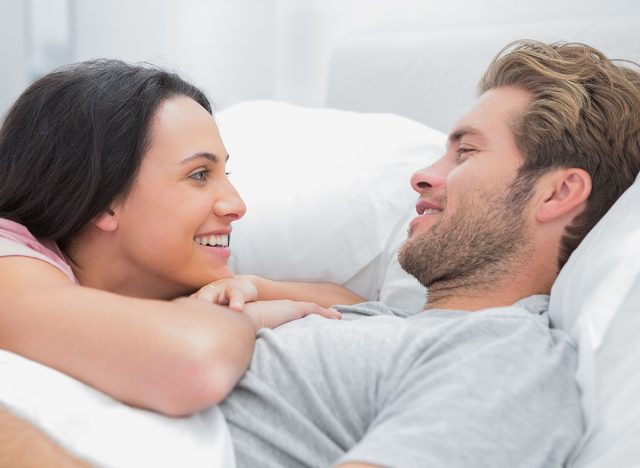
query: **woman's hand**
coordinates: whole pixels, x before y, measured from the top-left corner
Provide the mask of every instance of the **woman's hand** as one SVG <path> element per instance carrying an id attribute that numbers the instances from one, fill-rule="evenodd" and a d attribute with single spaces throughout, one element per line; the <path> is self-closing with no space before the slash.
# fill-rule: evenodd
<path id="1" fill-rule="evenodd" d="M 254 283 L 245 277 L 236 276 L 236 277 L 220 280 L 207 284 L 189 297 L 202 300 L 207 302 L 224 305 L 228 305 L 231 310 L 242 311 L 246 303 L 258 300 L 258 291 Z"/>
<path id="2" fill-rule="evenodd" d="M 244 279 L 252 283 L 258 290 L 258 300 L 262 301 L 267 300 L 274 300 L 287 299 L 296 301 L 311 302 L 318 304 L 324 307 L 329 307 L 336 304 L 344 304 L 348 305 L 366 301 L 366 299 L 339 285 L 325 282 L 305 282 L 275 281 L 253 275 L 236 275 L 234 279 Z"/>
<path id="3" fill-rule="evenodd" d="M 330 319 L 340 319 L 341 315 L 337 310 L 322 307 L 314 303 L 288 300 L 264 300 L 258 301 L 258 291 L 253 280 L 260 279 L 249 275 L 240 275 L 232 278 L 215 281 L 206 285 L 190 297 L 210 303 L 228 305 L 230 309 L 242 312 L 250 318 L 256 330 L 263 328 L 274 328 L 290 321 L 302 318 L 310 314 L 317 314 Z"/>
<path id="4" fill-rule="evenodd" d="M 263 301 L 251 302 L 245 305 L 243 313 L 251 319 L 257 330 L 264 328 L 274 328 L 290 321 L 302 318 L 310 314 L 317 314 L 329 319 L 341 319 L 341 314 L 337 310 L 329 308 L 324 308 L 316 304 L 307 302 L 300 302 L 288 300 L 274 300 L 272 301 Z"/>

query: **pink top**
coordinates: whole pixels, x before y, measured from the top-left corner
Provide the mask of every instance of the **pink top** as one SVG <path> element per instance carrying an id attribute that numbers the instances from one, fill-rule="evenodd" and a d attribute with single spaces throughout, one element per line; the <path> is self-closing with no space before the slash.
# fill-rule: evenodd
<path id="1" fill-rule="evenodd" d="M 44 261 L 56 267 L 62 271 L 73 281 L 77 284 L 77 279 L 62 253 L 54 241 L 40 241 L 33 236 L 26 227 L 18 223 L 0 217 L 0 257 L 13 256 L 20 256 L 34 258 Z"/>

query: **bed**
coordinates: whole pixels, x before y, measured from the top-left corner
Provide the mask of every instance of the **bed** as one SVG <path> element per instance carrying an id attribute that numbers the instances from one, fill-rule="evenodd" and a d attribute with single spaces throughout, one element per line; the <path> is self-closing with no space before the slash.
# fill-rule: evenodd
<path id="1" fill-rule="evenodd" d="M 408 182 L 411 173 L 439 157 L 451 125 L 474 100 L 475 83 L 491 58 L 511 40 L 526 37 L 544 40 L 580 40 L 600 48 L 610 56 L 640 61 L 640 17 L 575 20 L 459 30 L 362 34 L 346 38 L 334 51 L 324 108 L 306 108 L 280 102 L 244 102 L 218 112 L 217 121 L 231 157 L 231 177 L 250 209 L 234 229 L 232 266 L 237 273 L 252 273 L 276 279 L 335 281 L 370 299 L 419 310 L 427 292 L 400 268 L 394 255 L 404 236 L 417 199 Z M 589 432 L 574 453 L 570 467 L 640 466 L 640 405 L 635 397 L 640 391 L 640 348 L 636 337 L 640 335 L 640 226 L 640 182 L 636 182 L 573 255 L 553 288 L 551 303 L 553 323 L 569 332 L 579 347 L 580 365 L 576 376 L 583 392 L 583 404 Z M 66 447 L 104 466 L 233 466 L 230 439 L 217 408 L 177 421 L 128 407 L 51 370 L 4 352 L 0 353 L 0 400 L 56 437 Z M 44 400 L 37 390 L 44 384 L 51 389 Z"/>

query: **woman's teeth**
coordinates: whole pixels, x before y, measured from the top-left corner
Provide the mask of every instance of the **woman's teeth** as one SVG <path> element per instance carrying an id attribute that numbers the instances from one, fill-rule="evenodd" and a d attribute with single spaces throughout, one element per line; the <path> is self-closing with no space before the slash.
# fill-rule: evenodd
<path id="1" fill-rule="evenodd" d="M 197 244 L 202 245 L 217 246 L 228 247 L 229 243 L 229 234 L 225 235 L 221 235 L 201 236 L 195 237 L 194 240 Z"/>

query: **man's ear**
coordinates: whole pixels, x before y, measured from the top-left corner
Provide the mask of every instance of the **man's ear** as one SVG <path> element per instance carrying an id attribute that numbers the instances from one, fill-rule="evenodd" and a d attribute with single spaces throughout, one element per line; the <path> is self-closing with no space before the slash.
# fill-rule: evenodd
<path id="1" fill-rule="evenodd" d="M 92 224 L 102 231 L 111 232 L 115 231 L 118 226 L 118 219 L 114 210 L 110 208 L 101 214 L 97 216 L 92 220 Z"/>
<path id="2" fill-rule="evenodd" d="M 555 170 L 543 177 L 543 196 L 536 212 L 536 219 L 541 222 L 548 222 L 570 213 L 583 205 L 591 193 L 592 184 L 590 175 L 582 169 L 576 168 L 566 168 Z"/>

